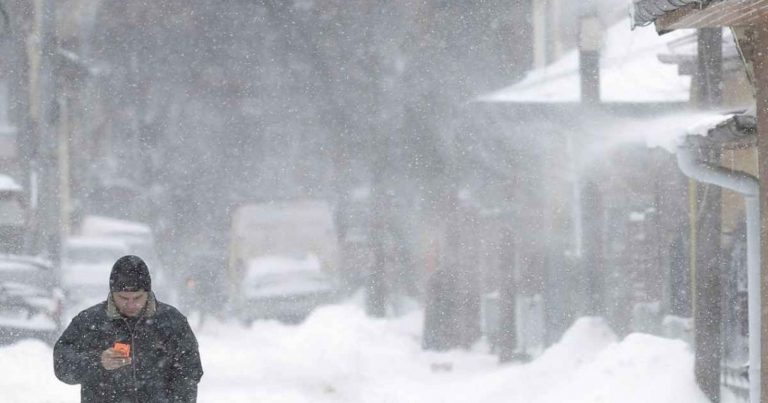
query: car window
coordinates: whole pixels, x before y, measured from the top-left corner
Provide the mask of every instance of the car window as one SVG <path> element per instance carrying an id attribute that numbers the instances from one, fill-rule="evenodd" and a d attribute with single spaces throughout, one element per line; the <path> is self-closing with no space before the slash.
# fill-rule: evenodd
<path id="1" fill-rule="evenodd" d="M 20 202 L 15 199 L 4 199 L 0 198 L 0 225 L 23 225 L 25 221 L 24 210 Z"/>
<path id="2" fill-rule="evenodd" d="M 118 249 L 90 248 L 74 248 L 66 250 L 65 259 L 70 262 L 87 263 L 99 263 L 107 261 L 113 261 L 123 255 L 123 251 Z"/>
<path id="3" fill-rule="evenodd" d="M 29 284 L 41 287 L 47 287 L 52 285 L 53 281 L 50 271 L 38 266 L 31 264 L 18 262 L 0 261 L 0 283 L 6 284 L 17 283 Z"/>

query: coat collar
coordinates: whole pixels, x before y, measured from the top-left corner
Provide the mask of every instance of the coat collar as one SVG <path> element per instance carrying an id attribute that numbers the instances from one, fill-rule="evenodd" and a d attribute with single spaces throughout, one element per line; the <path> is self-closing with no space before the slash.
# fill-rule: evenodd
<path id="1" fill-rule="evenodd" d="M 153 292 L 149 290 L 148 295 L 147 304 L 140 317 L 148 318 L 154 316 L 157 310 L 157 301 Z M 122 319 L 123 317 L 119 312 L 114 302 L 111 291 L 107 299 L 107 306 L 106 311 L 108 318 L 113 320 L 118 319 Z"/>

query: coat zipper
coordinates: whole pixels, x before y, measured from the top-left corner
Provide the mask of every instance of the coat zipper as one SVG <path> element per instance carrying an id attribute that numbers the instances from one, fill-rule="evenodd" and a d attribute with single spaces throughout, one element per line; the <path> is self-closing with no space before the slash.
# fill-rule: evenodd
<path id="1" fill-rule="evenodd" d="M 136 372 L 135 355 L 135 340 L 134 335 L 136 326 L 138 325 L 138 321 L 131 327 L 126 319 L 125 322 L 129 329 L 131 338 L 131 346 L 130 350 L 131 358 L 131 366 L 133 382 L 133 399 L 135 403 L 139 403 L 138 398 L 138 392 Z"/>

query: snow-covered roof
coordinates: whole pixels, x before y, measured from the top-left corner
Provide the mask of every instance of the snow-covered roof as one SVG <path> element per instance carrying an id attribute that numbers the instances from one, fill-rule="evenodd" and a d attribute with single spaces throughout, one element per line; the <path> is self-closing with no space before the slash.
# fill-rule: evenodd
<path id="1" fill-rule="evenodd" d="M 702 111 L 682 111 L 651 118 L 643 119 L 636 119 L 629 125 L 626 120 L 620 119 L 604 124 L 600 130 L 609 135 L 607 143 L 616 143 L 643 142 L 650 148 L 660 147 L 674 154 L 676 149 L 684 140 L 685 136 L 692 135 L 707 136 L 710 129 L 732 117 L 734 115 Z"/>
<path id="2" fill-rule="evenodd" d="M 659 59 L 659 54 L 668 54 L 670 50 L 668 44 L 672 41 L 690 34 L 693 30 L 678 30 L 660 37 L 653 29 L 638 29 L 631 32 L 628 18 L 607 29 L 600 57 L 600 94 L 602 102 L 615 103 L 636 103 L 685 102 L 689 101 L 691 77 L 679 75 L 677 66 L 662 63 Z M 513 85 L 480 97 L 478 101 L 487 102 L 534 103 L 575 103 L 581 101 L 581 95 L 579 67 L 579 51 L 575 48 L 555 62 L 543 68 L 530 71 L 523 80 Z"/>
<path id="3" fill-rule="evenodd" d="M 0 174 L 0 191 L 7 192 L 19 192 L 24 189 L 12 178 L 6 175 Z"/>
<path id="4" fill-rule="evenodd" d="M 754 136 L 756 119 L 754 115 L 754 110 L 736 113 L 721 113 L 709 111 L 688 111 L 684 110 L 644 119 L 636 118 L 629 124 L 625 118 L 605 118 L 601 125 L 597 126 L 595 134 L 601 136 L 601 141 L 593 146 L 594 150 L 588 148 L 587 153 L 626 143 L 641 143 L 650 148 L 662 148 L 672 153 L 691 136 L 697 136 L 699 140 L 711 144 L 722 144 L 726 146 L 740 147 L 754 144 L 757 136 Z"/>
<path id="5" fill-rule="evenodd" d="M 36 256 L 18 255 L 4 254 L 0 254 L 0 271 L 7 270 L 21 270 L 26 271 L 39 270 L 39 268 L 51 269 L 52 264 L 49 260 Z"/>

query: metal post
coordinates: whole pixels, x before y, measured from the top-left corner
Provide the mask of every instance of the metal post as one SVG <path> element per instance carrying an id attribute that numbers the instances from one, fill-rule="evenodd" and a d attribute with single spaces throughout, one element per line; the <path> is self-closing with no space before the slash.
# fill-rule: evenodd
<path id="1" fill-rule="evenodd" d="M 518 346 L 517 333 L 516 300 L 518 296 L 517 281 L 515 274 L 516 269 L 517 251 L 517 244 L 514 238 L 514 231 L 507 225 L 503 226 L 501 236 L 501 253 L 500 262 L 501 266 L 500 270 L 501 274 L 500 284 L 499 307 L 499 325 L 498 330 L 499 356 L 500 362 L 509 362 L 515 360 L 516 356 L 515 354 Z"/>

